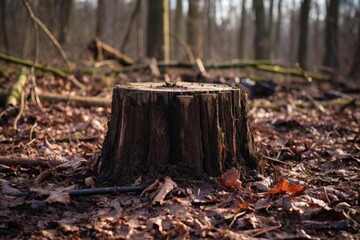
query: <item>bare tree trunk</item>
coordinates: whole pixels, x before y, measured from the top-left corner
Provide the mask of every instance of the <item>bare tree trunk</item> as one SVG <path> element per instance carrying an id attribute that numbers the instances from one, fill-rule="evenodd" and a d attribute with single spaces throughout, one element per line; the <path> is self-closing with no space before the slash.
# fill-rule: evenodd
<path id="1" fill-rule="evenodd" d="M 278 49 L 278 47 L 281 41 L 281 33 L 282 15 L 282 0 L 278 0 L 278 5 L 277 7 L 278 13 L 276 25 L 275 34 L 273 45 L 274 51 L 274 56 L 276 59 L 279 55 L 277 51 Z"/>
<path id="2" fill-rule="evenodd" d="M 120 51 L 124 52 L 125 49 L 128 41 L 129 39 L 133 24 L 135 20 L 137 15 L 138 15 L 141 5 L 141 0 L 136 0 L 134 9 L 131 15 L 129 24 L 128 25 L 125 34 L 124 39 L 121 46 Z"/>
<path id="3" fill-rule="evenodd" d="M 175 23 L 174 25 L 175 33 L 179 35 L 180 36 L 182 36 L 182 29 L 183 11 L 183 7 L 182 0 L 177 0 L 176 2 Z M 180 45 L 178 41 L 175 41 L 174 46 L 174 58 L 177 60 L 179 60 L 180 56 Z"/>
<path id="4" fill-rule="evenodd" d="M 121 2 L 119 1 L 112 1 L 112 6 L 114 14 L 113 14 L 111 22 L 112 29 L 111 34 L 111 45 L 115 48 L 119 48 L 121 43 L 121 41 L 119 37 L 121 28 L 120 26 L 121 24 L 121 20 L 119 16 L 121 16 Z"/>
<path id="5" fill-rule="evenodd" d="M 245 55 L 244 48 L 245 50 L 245 36 L 246 18 L 246 0 L 242 0 L 242 6 L 241 15 L 240 26 L 238 36 L 238 55 L 240 59 L 244 59 Z"/>
<path id="6" fill-rule="evenodd" d="M 340 1 L 338 0 L 330 0 L 330 1 L 327 7 L 326 21 L 325 40 L 325 50 L 324 65 L 327 66 L 337 69 L 339 64 L 338 43 L 338 20 Z"/>
<path id="7" fill-rule="evenodd" d="M 147 50 L 147 57 L 154 57 L 159 60 L 163 60 L 168 61 L 170 58 L 170 50 L 169 27 L 169 0 L 153 0 L 148 3 L 147 26 L 147 42 L 146 46 Z"/>
<path id="8" fill-rule="evenodd" d="M 69 32 L 70 34 L 70 28 L 71 18 L 73 6 L 73 0 L 61 0 L 60 3 L 60 18 L 61 20 L 59 22 L 60 27 L 59 36 L 59 43 L 62 45 L 68 42 L 69 42 L 70 38 Z"/>
<path id="9" fill-rule="evenodd" d="M 195 57 L 202 57 L 201 40 L 201 30 L 200 26 L 201 22 L 199 10 L 199 0 L 189 0 L 189 6 L 187 22 L 186 27 L 187 25 L 187 41 Z"/>
<path id="10" fill-rule="evenodd" d="M 360 45 L 360 21 L 358 21 L 358 36 L 356 50 L 354 54 L 354 57 L 352 66 L 351 70 L 349 74 L 349 78 L 350 78 L 356 81 L 360 82 Z M 360 16 L 360 10 L 357 14 L 357 16 Z"/>
<path id="11" fill-rule="evenodd" d="M 288 57 L 291 62 L 297 61 L 296 60 L 296 46 L 295 48 L 296 42 L 295 44 L 296 40 L 295 36 L 296 34 L 297 22 L 296 9 L 292 9 L 291 12 L 290 22 L 289 31 L 289 55 Z M 292 1 L 292 6 L 295 6 L 295 0 Z"/>
<path id="12" fill-rule="evenodd" d="M 144 36 L 143 18 L 143 16 L 142 7 L 140 3 L 139 13 L 137 15 L 137 20 L 136 18 L 137 24 L 137 55 L 138 59 L 142 58 L 144 55 L 144 49 L 143 51 L 144 45 L 144 40 L 143 42 Z"/>
<path id="13" fill-rule="evenodd" d="M 274 57 L 274 53 L 273 42 L 274 38 L 273 37 L 273 12 L 274 0 L 270 0 L 269 13 L 268 37 L 269 45 L 270 45 L 269 50 L 269 57 L 272 58 Z"/>
<path id="14" fill-rule="evenodd" d="M 256 27 L 255 34 L 255 58 L 258 59 L 267 59 L 268 57 L 268 53 L 269 45 L 267 36 L 267 32 L 265 26 L 265 13 L 263 0 L 257 0 L 253 2 L 253 6 L 255 11 L 255 23 Z"/>
<path id="15" fill-rule="evenodd" d="M 314 38 L 314 51 L 315 55 L 314 57 L 314 61 L 316 65 L 320 64 L 321 60 L 319 57 L 321 52 L 320 49 L 320 37 L 319 39 L 320 33 L 320 26 L 321 22 L 320 17 L 320 7 L 318 2 L 315 2 L 316 20 L 314 26 L 314 34 L 316 38 L 315 40 Z"/>
<path id="16" fill-rule="evenodd" d="M 300 17 L 300 31 L 299 35 L 298 56 L 298 62 L 302 68 L 306 69 L 307 67 L 307 60 L 308 36 L 308 24 L 309 14 L 310 10 L 311 0 L 303 0 L 301 4 Z"/>
<path id="17" fill-rule="evenodd" d="M 97 3 L 98 4 L 97 9 L 96 27 L 96 31 L 95 33 L 97 38 L 103 39 L 104 37 L 104 33 L 105 33 L 104 29 L 105 25 L 105 17 L 106 13 L 105 4 L 105 0 L 98 0 Z"/>
<path id="18" fill-rule="evenodd" d="M 3 47 L 4 47 L 6 53 L 9 54 L 9 48 L 7 32 L 6 27 L 6 1 L 4 0 L 0 0 L 0 21 L 1 35 L 0 39 L 1 39 L 3 43 Z"/>

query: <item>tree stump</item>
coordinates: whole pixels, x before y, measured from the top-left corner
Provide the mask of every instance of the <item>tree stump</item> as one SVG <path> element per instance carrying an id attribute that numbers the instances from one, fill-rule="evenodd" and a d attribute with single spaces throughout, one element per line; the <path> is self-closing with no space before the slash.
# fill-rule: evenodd
<path id="1" fill-rule="evenodd" d="M 121 179 L 132 179 L 142 174 L 157 173 L 171 175 L 172 170 L 194 174 L 206 173 L 211 176 L 218 176 L 227 168 L 235 167 L 244 173 L 245 170 L 257 168 L 257 161 L 253 154 L 253 138 L 249 128 L 247 113 L 247 97 L 244 91 L 226 86 L 212 84 L 179 82 L 175 84 L 169 83 L 156 83 L 132 83 L 116 86 L 113 91 L 112 108 L 111 118 L 108 124 L 108 132 L 104 141 L 98 167 L 99 178 L 108 181 L 117 181 Z"/>

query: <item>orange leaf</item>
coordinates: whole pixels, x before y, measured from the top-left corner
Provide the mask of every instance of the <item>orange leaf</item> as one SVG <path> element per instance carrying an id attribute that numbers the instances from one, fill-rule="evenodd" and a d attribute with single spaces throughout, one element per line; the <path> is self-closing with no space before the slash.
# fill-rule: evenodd
<path id="1" fill-rule="evenodd" d="M 232 188 L 238 189 L 238 190 L 242 189 L 241 181 L 239 180 L 239 176 L 240 176 L 239 172 L 236 168 L 232 168 L 222 174 L 219 178 L 220 183 L 227 187 Z"/>
<path id="2" fill-rule="evenodd" d="M 275 185 L 274 189 L 271 190 L 266 193 L 268 195 L 273 195 L 279 193 L 286 193 L 290 195 L 297 195 L 302 193 L 305 189 L 305 187 L 292 183 L 287 182 L 283 177 L 280 182 L 276 185 Z"/>

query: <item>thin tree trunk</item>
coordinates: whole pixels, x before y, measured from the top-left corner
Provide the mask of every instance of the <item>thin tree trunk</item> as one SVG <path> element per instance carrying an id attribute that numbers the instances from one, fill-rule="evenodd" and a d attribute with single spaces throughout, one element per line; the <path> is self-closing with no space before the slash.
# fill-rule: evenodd
<path id="1" fill-rule="evenodd" d="M 276 58 L 279 56 L 278 49 L 279 44 L 280 46 L 281 38 L 281 33 L 282 15 L 282 0 L 278 0 L 278 5 L 277 7 L 278 13 L 276 25 L 274 42 L 273 46 L 274 50 L 274 57 Z"/>
<path id="2" fill-rule="evenodd" d="M 7 32 L 6 25 L 6 1 L 4 0 L 0 0 L 0 21 L 1 35 L 0 39 L 2 39 L 3 45 L 4 48 L 6 53 L 9 54 L 9 48 Z"/>
<path id="3" fill-rule="evenodd" d="M 105 18 L 106 13 L 104 12 L 106 11 L 105 6 L 105 0 L 98 0 L 97 3 L 98 4 L 97 9 L 96 27 L 96 37 L 97 37 L 103 40 L 104 36 Z"/>
<path id="4" fill-rule="evenodd" d="M 263 0 L 257 0 L 253 2 L 253 6 L 255 11 L 255 23 L 256 27 L 255 34 L 255 58 L 258 59 L 267 59 L 268 57 L 268 49 L 269 45 L 267 36 L 267 32 L 265 26 L 265 13 Z"/>
<path id="5" fill-rule="evenodd" d="M 175 20 L 175 25 L 174 23 L 175 33 L 178 34 L 180 36 L 182 36 L 182 29 L 183 11 L 183 6 L 182 1 L 184 0 L 178 0 L 176 1 Z M 180 56 L 180 45 L 177 40 L 174 43 L 174 56 L 175 60 L 179 60 Z"/>
<path id="6" fill-rule="evenodd" d="M 268 35 L 268 40 L 270 45 L 269 50 L 269 57 L 272 58 L 274 57 L 274 48 L 272 47 L 273 45 L 273 12 L 274 0 L 270 0 L 269 12 Z"/>
<path id="7" fill-rule="evenodd" d="M 216 7 L 215 0 L 208 0 L 208 16 L 207 29 L 207 33 L 206 44 L 207 48 L 206 49 L 208 62 L 213 60 L 213 56 L 214 40 L 214 25 L 216 13 Z"/>
<path id="8" fill-rule="evenodd" d="M 354 57 L 352 66 L 351 70 L 349 74 L 349 78 L 350 78 L 356 81 L 360 82 L 360 45 L 360 23 L 358 20 L 358 36 L 356 50 L 354 54 Z M 357 16 L 360 16 L 360 10 L 357 14 Z"/>
<path id="9" fill-rule="evenodd" d="M 163 60 L 168 61 L 170 58 L 170 50 L 169 27 L 169 0 L 153 0 L 148 3 L 147 26 L 147 42 L 146 46 L 147 50 L 147 57 L 154 57 L 159 60 Z"/>
<path id="10" fill-rule="evenodd" d="M 189 0 L 189 6 L 187 22 L 187 41 L 192 51 L 196 57 L 202 57 L 201 42 L 200 14 L 199 11 L 199 0 Z"/>
<path id="11" fill-rule="evenodd" d="M 314 26 L 314 37 L 315 35 L 314 44 L 314 51 L 315 55 L 314 58 L 314 62 L 316 65 L 320 64 L 321 60 L 319 57 L 321 52 L 320 49 L 320 37 L 319 39 L 320 33 L 320 26 L 321 22 L 320 17 L 320 7 L 318 2 L 315 2 L 316 20 Z"/>
<path id="12" fill-rule="evenodd" d="M 300 17 L 300 31 L 299 35 L 298 56 L 298 62 L 301 67 L 305 69 L 307 68 L 307 59 L 308 39 L 308 24 L 309 14 L 310 10 L 311 0 L 303 0 L 301 4 Z"/>
<path id="13" fill-rule="evenodd" d="M 128 41 L 129 39 L 133 24 L 135 20 L 137 15 L 138 15 L 141 5 L 141 0 L 136 0 L 134 9 L 131 16 L 130 21 L 127 27 L 124 38 L 120 49 L 123 53 L 125 49 Z"/>
<path id="14" fill-rule="evenodd" d="M 59 22 L 60 26 L 59 37 L 59 43 L 62 45 L 70 41 L 70 34 L 69 36 L 70 30 L 71 18 L 73 6 L 73 0 L 61 0 L 60 3 L 60 18 L 61 20 Z"/>
<path id="15" fill-rule="evenodd" d="M 290 62 L 292 62 L 296 61 L 296 49 L 295 45 L 296 45 L 295 41 L 296 41 L 295 37 L 296 33 L 297 23 L 296 9 L 293 8 L 291 11 L 290 23 L 289 30 L 289 54 L 288 58 L 290 59 Z M 295 6 L 295 0 L 292 1 L 292 6 Z"/>
<path id="16" fill-rule="evenodd" d="M 325 66 L 331 67 L 335 69 L 337 69 L 339 64 L 338 43 L 338 21 L 340 1 L 338 0 L 330 0 L 329 4 L 327 7 L 325 35 L 325 55 L 324 60 L 323 62 Z"/>
<path id="17" fill-rule="evenodd" d="M 241 16 L 239 32 L 238 37 L 238 55 L 240 59 L 244 59 L 245 55 L 245 50 L 244 52 L 245 46 L 245 39 L 246 15 L 246 0 L 242 0 L 242 5 Z"/>
<path id="18" fill-rule="evenodd" d="M 142 58 L 144 55 L 143 47 L 144 49 L 143 41 L 144 37 L 143 20 L 142 7 L 140 3 L 139 13 L 137 15 L 137 20 L 136 18 L 137 24 L 137 55 L 138 59 Z"/>

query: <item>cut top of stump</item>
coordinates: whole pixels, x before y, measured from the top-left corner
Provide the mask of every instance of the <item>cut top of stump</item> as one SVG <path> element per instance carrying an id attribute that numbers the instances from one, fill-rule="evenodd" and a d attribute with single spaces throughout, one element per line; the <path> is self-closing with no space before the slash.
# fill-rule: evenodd
<path id="1" fill-rule="evenodd" d="M 216 93 L 225 91 L 234 89 L 233 88 L 225 85 L 206 83 L 201 83 L 179 82 L 175 83 L 161 82 L 142 82 L 140 83 L 135 83 L 125 84 L 117 86 L 118 88 L 131 90 L 135 90 L 141 92 L 174 92 L 186 94 L 187 93 Z"/>

